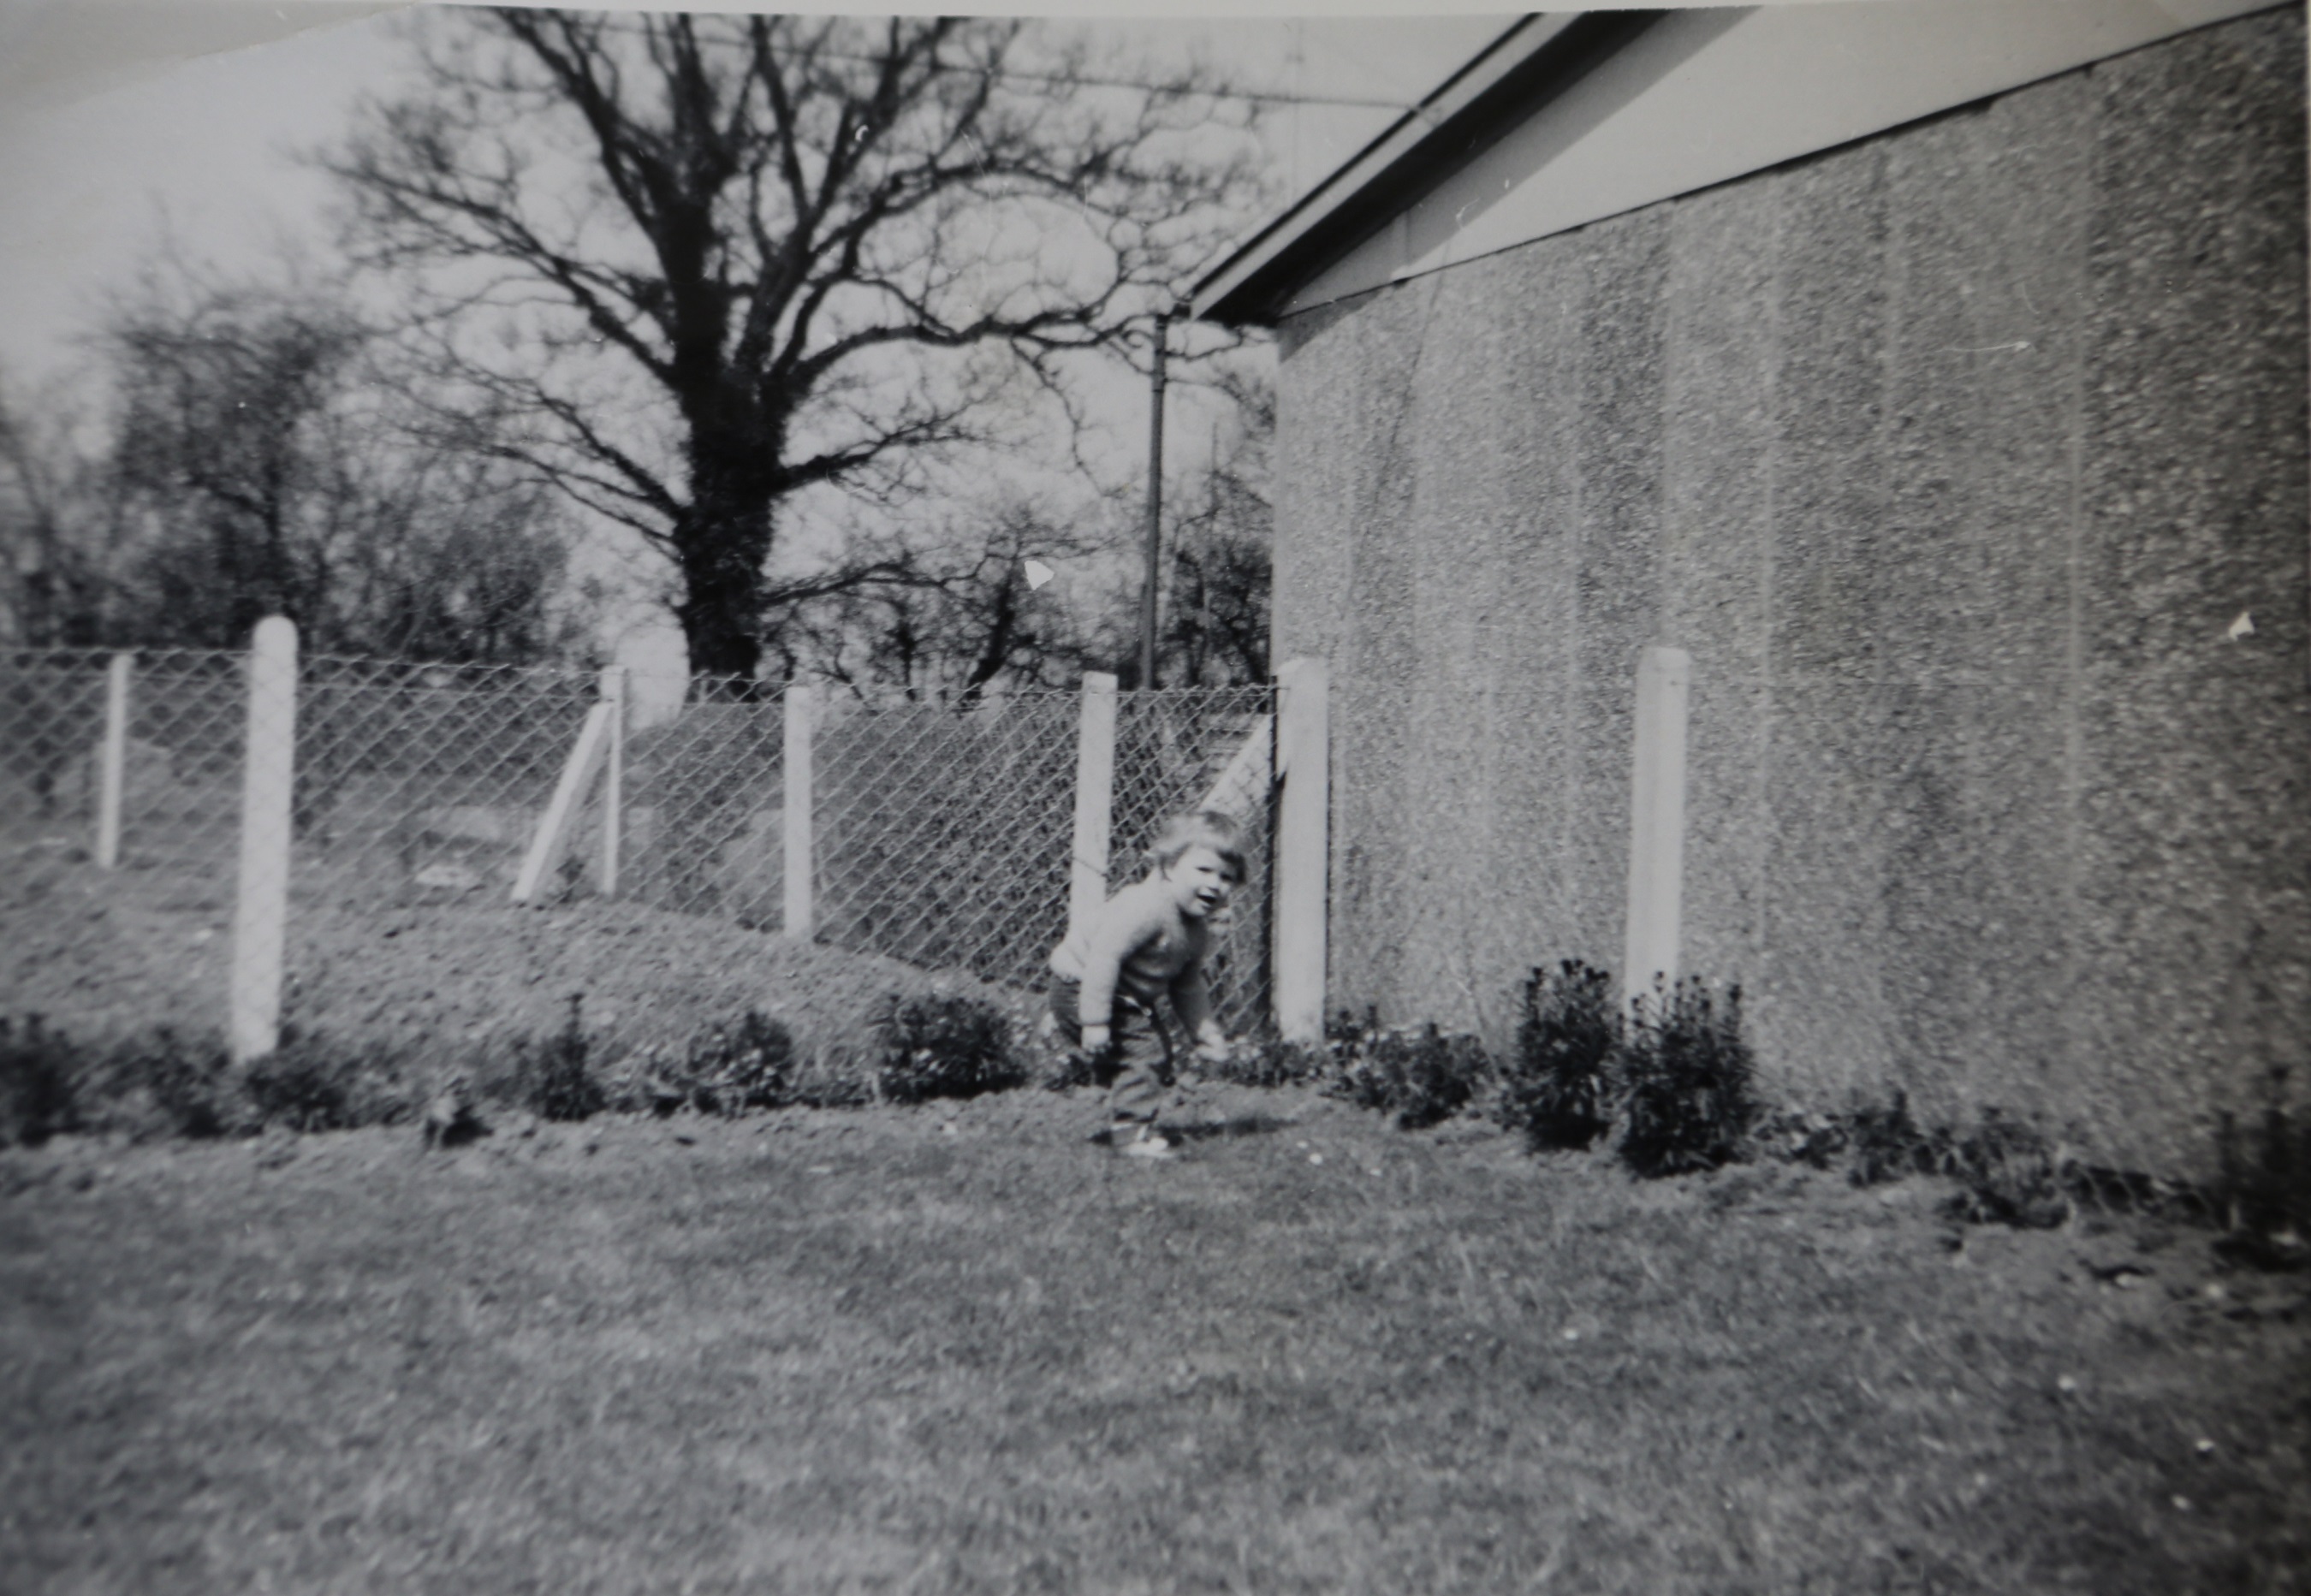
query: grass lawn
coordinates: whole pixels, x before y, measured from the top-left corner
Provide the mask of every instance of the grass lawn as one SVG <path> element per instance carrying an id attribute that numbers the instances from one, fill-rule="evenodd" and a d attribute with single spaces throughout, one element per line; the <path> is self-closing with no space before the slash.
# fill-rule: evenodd
<path id="1" fill-rule="evenodd" d="M 1924 1181 L 1862 1192 L 1829 1175 L 1764 1166 L 1640 1185 L 1590 1157 L 1534 1158 L 1473 1125 L 1417 1134 L 1308 1095 L 1226 1089 L 1190 1104 L 1189 1156 L 1169 1166 L 1125 1162 L 1084 1144 L 1095 1103 L 1031 1090 L 953 1106 L 514 1128 L 453 1154 L 424 1154 L 411 1129 L 131 1147 L 80 1138 L 0 1155 L 0 1585 L 13 1591 L 1743 1592 L 2283 1592 L 2311 1584 L 2311 1320 L 2304 1278 L 2224 1272 L 2202 1233 L 2092 1222 L 2055 1232 L 1950 1229 Z"/>

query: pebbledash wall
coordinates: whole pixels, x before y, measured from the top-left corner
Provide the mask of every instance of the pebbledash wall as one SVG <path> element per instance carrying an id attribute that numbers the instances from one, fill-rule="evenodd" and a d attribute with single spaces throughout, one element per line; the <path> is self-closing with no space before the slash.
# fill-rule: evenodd
<path id="1" fill-rule="evenodd" d="M 1646 643 L 1691 651 L 1683 968 L 1745 989 L 1749 1031 L 1775 1095 L 1829 1107 L 1900 1086 L 1929 1113 L 1998 1107 L 2080 1128 L 2095 1156 L 2163 1171 L 2211 1165 L 2219 1113 L 2260 1114 L 2272 1066 L 2301 1064 L 2311 1022 L 2311 645 L 2307 634 L 2305 35 L 2296 8 L 2212 25 L 1823 153 L 1282 319 L 1275 652 L 1330 658 L 1335 773 L 1331 998 L 1510 1039 L 1522 973 L 1567 955 L 1617 967 L 1624 938 L 1635 667 Z"/>

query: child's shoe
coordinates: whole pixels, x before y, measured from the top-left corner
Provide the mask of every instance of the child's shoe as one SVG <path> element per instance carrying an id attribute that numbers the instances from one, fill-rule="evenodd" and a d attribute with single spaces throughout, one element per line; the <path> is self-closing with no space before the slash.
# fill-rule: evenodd
<path id="1" fill-rule="evenodd" d="M 1149 1126 L 1117 1126 L 1111 1131 L 1111 1141 L 1125 1156 L 1156 1160 L 1169 1159 L 1174 1156 L 1174 1149 L 1170 1140 Z"/>

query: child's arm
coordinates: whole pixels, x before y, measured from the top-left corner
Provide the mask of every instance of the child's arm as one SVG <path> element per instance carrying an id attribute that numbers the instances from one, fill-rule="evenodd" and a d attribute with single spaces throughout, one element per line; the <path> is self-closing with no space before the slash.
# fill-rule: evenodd
<path id="1" fill-rule="evenodd" d="M 1197 1038 L 1199 1051 L 1208 1057 L 1225 1053 L 1228 1041 L 1212 1011 L 1208 986 L 1199 964 L 1184 971 L 1172 981 L 1170 991 L 1174 1009 L 1182 1026 Z"/>

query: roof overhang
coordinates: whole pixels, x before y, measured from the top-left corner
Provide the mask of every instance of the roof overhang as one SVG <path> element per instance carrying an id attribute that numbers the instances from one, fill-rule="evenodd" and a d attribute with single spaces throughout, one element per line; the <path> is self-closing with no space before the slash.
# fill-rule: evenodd
<path id="1" fill-rule="evenodd" d="M 2207 25 L 2302 0 L 1838 0 L 1835 3 L 1533 14 L 1517 21 L 1433 94 L 1197 283 L 1191 301 L 1195 315 L 1225 323 L 1261 325 L 1810 155 Z"/>
<path id="2" fill-rule="evenodd" d="M 1486 150 L 1522 114 L 1546 102 L 1555 88 L 1577 81 L 1588 68 L 1655 22 L 1663 13 L 1656 10 L 1530 14 L 1520 19 L 1455 74 L 1197 284 L 1190 298 L 1195 316 L 1230 324 L 1269 325 L 1280 317 L 1297 287 L 1373 235 L 1399 207 Z"/>

